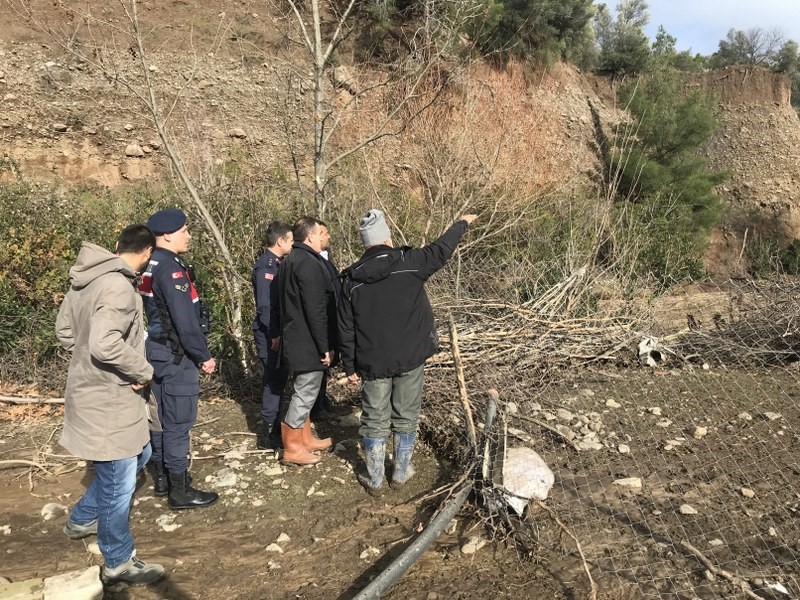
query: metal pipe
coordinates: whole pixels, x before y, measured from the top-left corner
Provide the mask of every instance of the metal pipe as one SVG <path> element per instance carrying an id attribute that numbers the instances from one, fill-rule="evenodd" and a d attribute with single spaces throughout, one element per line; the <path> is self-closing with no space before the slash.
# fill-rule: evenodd
<path id="1" fill-rule="evenodd" d="M 472 484 L 468 482 L 453 496 L 449 499 L 441 512 L 437 514 L 425 529 L 403 553 L 397 558 L 379 575 L 358 594 L 352 600 L 372 600 L 377 599 L 403 575 L 429 547 L 441 533 L 462 507 L 472 488 Z"/>

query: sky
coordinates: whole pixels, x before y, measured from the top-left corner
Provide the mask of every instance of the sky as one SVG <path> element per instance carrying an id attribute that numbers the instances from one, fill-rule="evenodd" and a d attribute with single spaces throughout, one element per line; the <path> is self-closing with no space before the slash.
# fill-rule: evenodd
<path id="1" fill-rule="evenodd" d="M 663 25 L 668 33 L 677 38 L 677 47 L 679 51 L 691 49 L 693 53 L 710 54 L 716 51 L 720 40 L 724 39 L 731 28 L 742 30 L 758 27 L 766 30 L 777 29 L 781 31 L 786 39 L 792 39 L 800 43 L 800 0 L 648 0 L 650 11 L 650 23 L 645 28 L 645 33 L 653 39 L 658 29 L 659 25 Z M 604 0 L 610 8 L 616 5 L 616 0 Z"/>

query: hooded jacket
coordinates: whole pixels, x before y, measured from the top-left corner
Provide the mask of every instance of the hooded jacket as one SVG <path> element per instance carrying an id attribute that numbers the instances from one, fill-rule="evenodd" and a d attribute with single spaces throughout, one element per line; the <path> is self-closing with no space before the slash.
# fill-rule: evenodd
<path id="1" fill-rule="evenodd" d="M 108 461 L 137 456 L 149 441 L 149 433 L 144 396 L 132 389 L 131 384 L 150 382 L 153 371 L 145 357 L 142 301 L 135 288 L 136 274 L 122 258 L 94 244 L 84 241 L 75 264 L 70 270 L 70 288 L 61 305 L 56 322 L 56 334 L 61 347 L 72 352 L 65 391 L 65 420 L 60 444 L 75 456 L 94 461 Z"/>
<path id="2" fill-rule="evenodd" d="M 360 260 L 342 272 L 342 296 L 338 311 L 340 353 L 346 375 L 357 373 L 365 379 L 393 377 L 409 371 L 423 364 L 438 348 L 438 338 L 432 309 L 424 287 L 425 282 L 449 260 L 468 227 L 466 221 L 458 220 L 440 238 L 420 249 L 405 247 L 397 248 L 381 245 L 368 248 Z"/>

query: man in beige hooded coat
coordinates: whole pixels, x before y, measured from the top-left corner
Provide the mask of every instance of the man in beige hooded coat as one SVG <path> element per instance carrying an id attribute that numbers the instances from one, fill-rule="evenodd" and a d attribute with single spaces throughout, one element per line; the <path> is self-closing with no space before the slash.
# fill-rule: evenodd
<path id="1" fill-rule="evenodd" d="M 145 357 L 142 301 L 135 287 L 137 272 L 147 264 L 155 244 L 154 235 L 144 225 L 132 225 L 123 230 L 118 238 L 116 255 L 88 241 L 83 243 L 76 262 L 70 271 L 70 288 L 60 308 L 56 323 L 56 334 L 61 345 L 72 353 L 65 392 L 65 420 L 60 443 L 75 456 L 93 461 L 97 476 L 72 510 L 64 531 L 73 540 L 97 533 L 99 549 L 104 557 L 103 582 L 109 585 L 121 581 L 134 584 L 152 584 L 165 574 L 162 565 L 145 563 L 137 558 L 128 522 L 137 473 L 144 465 L 151 454 L 148 423 L 143 392 L 154 372 Z"/>

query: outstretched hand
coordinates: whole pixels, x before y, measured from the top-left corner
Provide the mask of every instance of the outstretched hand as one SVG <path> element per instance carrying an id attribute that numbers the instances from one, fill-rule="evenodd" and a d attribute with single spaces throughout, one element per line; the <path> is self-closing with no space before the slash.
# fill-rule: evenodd
<path id="1" fill-rule="evenodd" d="M 471 225 L 478 217 L 478 215 L 474 214 L 465 214 L 460 217 L 460 220 L 464 220 L 469 225 Z"/>

